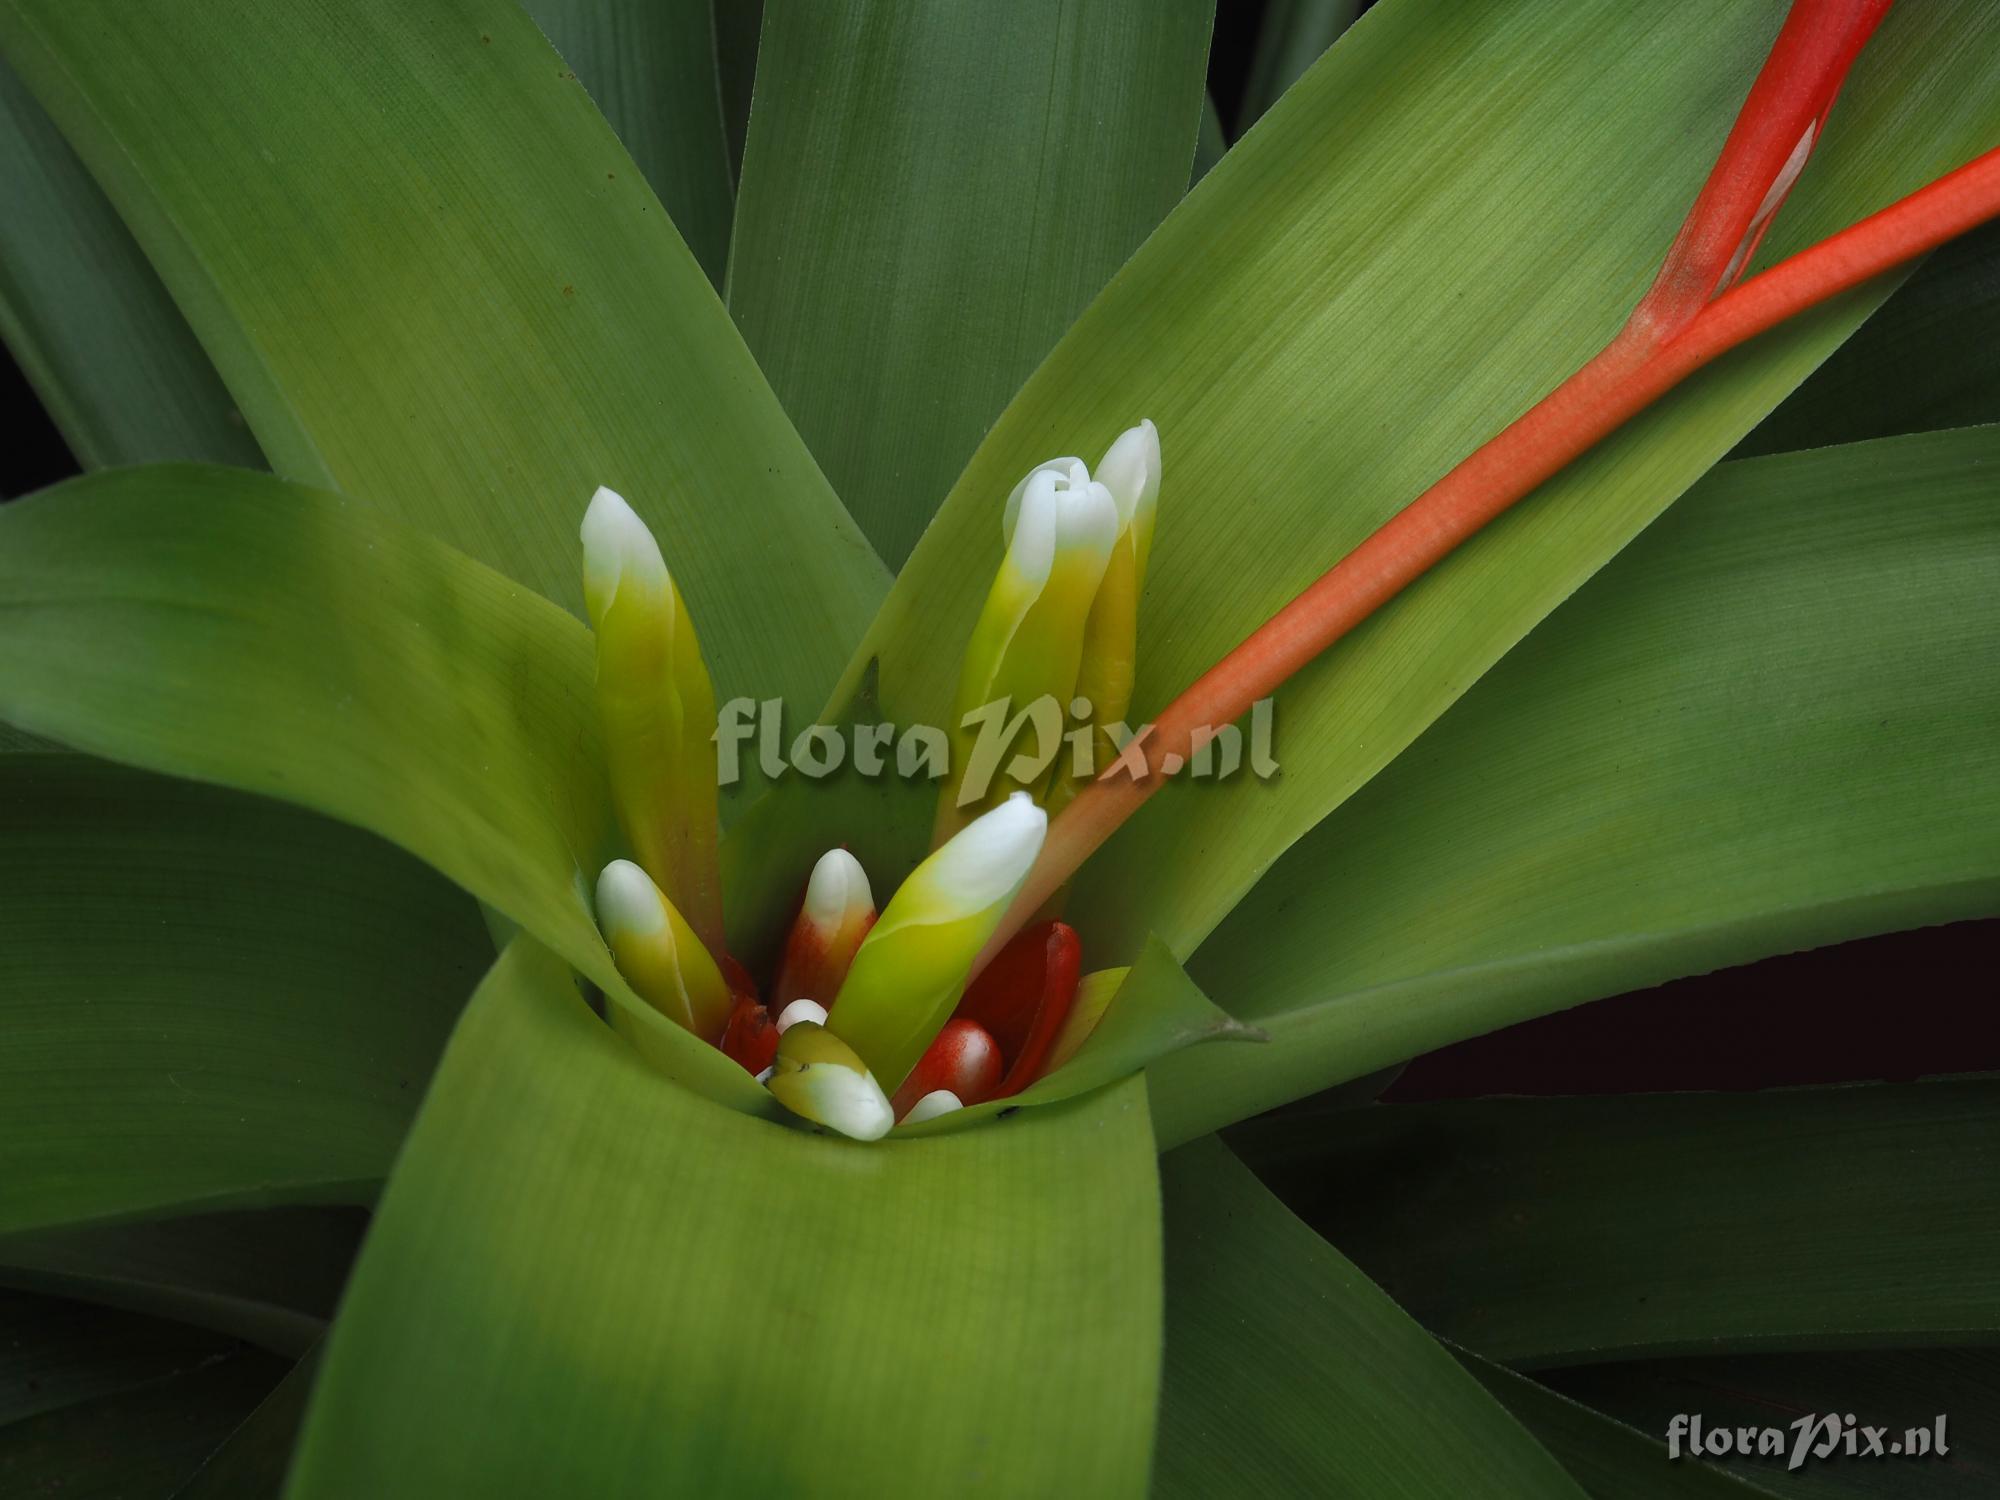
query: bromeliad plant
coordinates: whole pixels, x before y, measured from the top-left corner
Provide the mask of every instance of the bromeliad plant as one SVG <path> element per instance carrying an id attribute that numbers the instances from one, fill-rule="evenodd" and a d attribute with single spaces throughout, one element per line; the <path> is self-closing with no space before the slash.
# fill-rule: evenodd
<path id="1" fill-rule="evenodd" d="M 1996 1205 L 1976 1152 L 2000 1106 L 1980 1083 L 1594 1110 L 1323 1108 L 1234 1140 L 1423 1319 L 1421 1325 L 1276 1201 L 1213 1130 L 1527 1015 L 1763 953 L 1994 909 L 2000 890 L 1994 430 L 1974 427 L 1717 464 L 1887 297 L 1914 258 L 2000 212 L 1999 17 L 1975 0 L 1695 7 L 1383 0 L 1185 196 L 1211 13 L 1203 4 L 772 6 L 574 4 L 4 1 L 9 169 L 32 210 L 0 230 L 6 336 L 93 473 L 0 510 L 0 705 L 7 930 L 0 951 L 0 1251 L 12 1349 L 65 1375 L 0 1409 L 0 1472 L 163 1492 L 328 1495 L 961 1492 L 1666 1493 L 1664 1452 L 1512 1371 L 1675 1353 L 1963 1342 L 1991 1329 Z M 749 697 L 770 726 L 942 725 L 954 740 L 943 776 L 803 775 L 774 754 L 722 786 L 717 707 Z M 1188 782 L 1200 741 L 1277 694 L 1279 776 Z M 1083 749 L 974 771 L 968 714 L 1049 704 L 1026 742 Z M 1797 1167 L 1838 1122 L 1841 1192 L 1799 1193 Z M 1839 391 L 1808 381 L 1787 422 L 1842 439 Z M 98 1441 L 96 1421 L 173 1432 L 173 1444 Z M 356 1205 L 374 1212 L 329 1327 Z M 724 118 L 752 120 L 733 195 Z M 1273 28 L 1324 26 L 1327 8 L 1276 6 Z M 1613 1412 L 1618 1389 L 1556 1378 Z"/>

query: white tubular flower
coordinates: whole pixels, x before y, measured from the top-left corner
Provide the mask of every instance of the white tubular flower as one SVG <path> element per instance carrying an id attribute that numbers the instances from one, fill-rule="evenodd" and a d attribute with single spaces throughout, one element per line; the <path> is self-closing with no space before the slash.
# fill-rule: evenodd
<path id="1" fill-rule="evenodd" d="M 606 866 L 596 886 L 597 921 L 618 969 L 639 996 L 663 1014 L 707 1041 L 718 1039 L 734 1002 L 719 967 L 686 921 L 637 864 L 620 859 Z"/>
<path id="2" fill-rule="evenodd" d="M 1161 449 L 1157 428 L 1149 418 L 1121 434 L 1102 457 L 1095 478 L 1109 490 L 1117 504 L 1121 537 L 1129 533 L 1134 543 L 1136 573 L 1142 581 L 1149 556 L 1162 471 Z"/>
<path id="3" fill-rule="evenodd" d="M 1085 623 L 1119 533 L 1118 505 L 1109 488 L 1092 480 L 1080 459 L 1060 459 L 1037 467 L 1017 487 L 1002 517 L 1007 549 L 964 655 L 954 714 L 952 769 L 944 784 L 933 843 L 941 843 L 976 813 L 1022 783 L 1002 777 L 991 789 L 973 785 L 965 807 L 958 805 L 978 733 L 964 724 L 965 716 L 993 704 L 1011 719 L 1045 700 L 1055 715 L 1045 742 L 1032 747 L 1043 760 L 1033 780 L 1041 782 L 1060 747 L 1061 720 L 1075 691 Z"/>
<path id="4" fill-rule="evenodd" d="M 1149 419 L 1119 435 L 1098 466 L 1098 479 L 1113 496 L 1118 508 L 1119 531 L 1085 624 L 1075 694 L 1090 706 L 1092 768 L 1099 771 L 1114 760 L 1119 747 L 1110 727 L 1127 719 L 1135 681 L 1138 606 L 1151 544 L 1161 473 L 1160 445 L 1156 428 Z M 1089 776 L 1078 775 L 1071 756 L 1064 757 L 1045 804 L 1058 811 Z"/>
<path id="5" fill-rule="evenodd" d="M 808 1020 L 790 1026 L 782 1036 L 766 1087 L 793 1114 L 855 1139 L 870 1142 L 886 1135 L 894 1122 L 890 1101 L 862 1060 L 839 1037 Z"/>
<path id="6" fill-rule="evenodd" d="M 965 987 L 972 963 L 992 934 L 1039 853 L 1047 827 L 1047 816 L 1026 793 L 1017 792 L 1000 806 L 977 818 L 912 872 L 861 945 L 830 1014 L 828 1028 L 850 1044 L 869 1067 L 894 1092 L 950 1016 Z"/>
<path id="7" fill-rule="evenodd" d="M 779 1008 L 801 997 L 827 1002 L 837 994 L 855 954 L 877 915 L 867 874 L 852 854 L 837 847 L 821 857 L 812 871 L 800 911 L 787 940 L 783 961 L 770 1003 Z"/>
<path id="8" fill-rule="evenodd" d="M 692 926 L 713 957 L 724 952 L 717 857 L 718 827 L 714 696 L 693 625 L 650 530 L 619 494 L 602 487 L 595 492 L 582 524 L 585 600 L 596 637 L 596 688 L 614 811 L 638 862 Z"/>

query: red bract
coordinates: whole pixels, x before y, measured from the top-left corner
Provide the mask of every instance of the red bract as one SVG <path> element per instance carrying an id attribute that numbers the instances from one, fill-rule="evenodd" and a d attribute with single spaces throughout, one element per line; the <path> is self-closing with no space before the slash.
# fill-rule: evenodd
<path id="1" fill-rule="evenodd" d="M 751 994 L 740 994 L 718 1045 L 725 1054 L 754 1075 L 771 1066 L 778 1046 L 779 1033 L 766 1008 Z"/>
<path id="2" fill-rule="evenodd" d="M 991 1033 L 1006 1061 L 1006 1073 L 991 1098 L 1006 1098 L 1021 1091 L 1039 1075 L 1072 1004 L 1081 973 L 1081 947 L 1076 932 L 1063 922 L 1048 922 L 1026 929 L 1001 950 L 974 981 L 956 1010 L 956 1017 L 975 1021 Z"/>
<path id="3" fill-rule="evenodd" d="M 978 1104 L 995 1095 L 1004 1074 L 1001 1048 L 988 1030 L 973 1020 L 957 1017 L 948 1022 L 895 1094 L 891 1107 L 899 1120 L 924 1096 L 939 1089 L 951 1091 L 965 1105 Z"/>

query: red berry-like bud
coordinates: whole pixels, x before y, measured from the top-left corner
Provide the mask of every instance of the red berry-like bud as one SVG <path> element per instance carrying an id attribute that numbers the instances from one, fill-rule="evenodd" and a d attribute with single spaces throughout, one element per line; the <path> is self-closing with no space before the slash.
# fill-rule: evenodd
<path id="1" fill-rule="evenodd" d="M 947 1023 L 895 1094 L 892 1104 L 899 1120 L 920 1099 L 935 1090 L 949 1090 L 967 1107 L 990 1098 L 1002 1080 L 1003 1062 L 999 1047 L 990 1033 L 976 1022 L 955 1018 Z"/>

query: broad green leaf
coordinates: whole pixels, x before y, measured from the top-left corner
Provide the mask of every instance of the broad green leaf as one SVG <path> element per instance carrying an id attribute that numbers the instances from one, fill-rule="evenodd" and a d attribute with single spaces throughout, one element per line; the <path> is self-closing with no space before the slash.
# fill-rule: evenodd
<path id="1" fill-rule="evenodd" d="M 1390 0 L 1375 7 L 1166 220 L 1006 409 L 910 560 L 849 677 L 878 660 L 881 702 L 896 722 L 936 722 L 948 712 L 958 653 L 1001 551 L 1000 508 L 1021 473 L 1054 453 L 1094 453 L 1141 415 L 1159 422 L 1166 468 L 1141 627 L 1136 712 L 1153 711 L 1417 493 L 1601 346 L 1640 295 L 1702 178 L 1783 15 L 1779 0 L 1719 8 L 1592 0 L 1496 5 Z M 1888 292 L 1881 285 L 1800 321 L 1715 364 L 1463 549 L 1279 694 L 1276 780 L 1191 783 L 1164 792 L 1092 861 L 1070 904 L 1096 962 L 1118 963 L 1150 930 L 1185 957 L 1290 843 L 1380 770 L 1522 635 L 1637 533 L 1789 390 Z M 2000 10 L 1962 0 L 1894 10 L 1855 69 L 1817 154 L 1768 241 L 1775 253 L 1842 225 L 2000 139 L 2000 95 L 1991 86 Z"/>
<path id="2" fill-rule="evenodd" d="M 717 36 L 710 0 L 528 0 L 525 8 L 578 77 L 661 202 L 688 247 L 715 287 L 722 285 L 733 206 L 733 191 L 716 70 Z"/>
<path id="3" fill-rule="evenodd" d="M 1166 1348 L 1157 1456 L 1157 1493 L 1203 1497 L 1227 1494 L 1354 1496 L 1377 1500 L 1424 1500 L 1445 1495 L 1581 1497 L 1557 1464 L 1421 1327 L 1334 1249 L 1291 1215 L 1219 1142 L 1210 1138 L 1162 1159 L 1167 1278 Z"/>
<path id="4" fill-rule="evenodd" d="M 1191 962 L 1194 977 L 1226 1010 L 1271 1032 L 1268 1049 L 1212 1049 L 1168 1062 L 1154 1078 L 1161 1133 L 1168 1142 L 1467 1036 L 1600 996 L 1845 937 L 2000 911 L 2000 509 L 1992 498 L 2000 429 L 1980 429 L 1725 465 L 1544 624 L 1392 766 L 1284 858 Z"/>
<path id="5" fill-rule="evenodd" d="M 73 755 L 0 755 L 0 1119 L 0 1232 L 183 1207 L 370 1200 L 404 1135 L 452 1023 L 491 956 L 473 903 L 416 862 L 367 835 L 263 799 L 148 776 Z"/>
<path id="6" fill-rule="evenodd" d="M 1543 1378 L 1565 1393 L 1655 1434 L 1665 1433 L 1676 1414 L 1701 1414 L 1705 1428 L 1776 1427 L 1785 1431 L 1788 1450 L 1783 1459 L 1762 1455 L 1717 1459 L 1721 1467 L 1778 1495 L 1805 1500 L 1834 1500 L 1857 1496 L 1900 1497 L 1904 1500 L 1966 1500 L 1990 1494 L 2000 1457 L 2000 1354 L 1990 1349 L 1938 1349 L 1647 1361 L 1546 1372 Z M 1788 1470 L 1789 1444 L 1809 1428 L 1812 1443 L 1823 1441 L 1827 1428 L 1804 1419 L 1851 1414 L 1859 1424 L 1885 1428 L 1883 1442 L 1904 1444 L 1904 1455 L 1847 1457 L 1843 1448 Z M 1935 1451 L 1936 1419 L 1944 1416 L 1946 1453 Z M 1917 1456 L 1913 1429 L 1928 1435 L 1927 1451 Z"/>
<path id="7" fill-rule="evenodd" d="M 1933 253 L 1868 323 L 1744 440 L 1737 453 L 1756 455 L 1907 433 L 2000 421 L 2000 224 L 1990 223 Z"/>
<path id="8" fill-rule="evenodd" d="M 214 1329 L 296 1358 L 324 1333 L 366 1219 L 357 1209 L 293 1207 L 198 1214 L 145 1222 L 111 1223 L 0 1236 L 0 1286 L 79 1299 Z"/>
<path id="9" fill-rule="evenodd" d="M 1362 0 L 1269 0 L 1265 6 L 1237 120 L 1237 132 L 1239 136 L 1257 122 L 1270 108 L 1354 22 L 1363 7 Z"/>
<path id="10" fill-rule="evenodd" d="M 1658 1434 L 1665 1431 L 1664 1424 L 1647 1430 L 1636 1429 L 1489 1360 L 1462 1350 L 1457 1353 L 1472 1375 L 1551 1451 L 1586 1491 L 1598 1500 L 1625 1500 L 1636 1494 L 1658 1500 L 1770 1500 L 1773 1491 L 1686 1455 L 1672 1460 Z"/>
<path id="11" fill-rule="evenodd" d="M 1241 1127 L 1231 1141 L 1262 1178 L 1435 1333 L 1514 1365 L 1598 1362 L 1653 1354 L 1995 1342 L 2000 1317 L 2000 1079 L 1749 1092 L 1487 1100 L 1342 1111 L 1319 1122 L 1306 1110 Z"/>
<path id="12" fill-rule="evenodd" d="M 1201 107 L 1213 0 L 1022 0 L 970 6 L 950 0 L 824 0 L 771 7 L 765 20 L 731 256 L 729 306 L 745 338 L 826 474 L 886 561 L 899 565 L 995 417 L 1061 334 L 1185 191 Z"/>
<path id="13" fill-rule="evenodd" d="M 654 527 L 687 594 L 722 697 L 745 692 L 817 705 L 880 594 L 883 574 L 784 417 L 693 256 L 575 77 L 511 0 L 360 0 L 331 8 L 314 0 L 206 0 L 200 5 L 128 5 L 109 0 L 9 0 L 0 7 L 0 43 L 92 169 L 189 317 L 278 472 L 380 503 L 559 603 L 580 604 L 576 527 L 596 484 L 621 490 Z"/>
<path id="14" fill-rule="evenodd" d="M 14 72 L 0 61 L 0 200 L 9 206 L 0 223 L 0 333 L 79 461 L 90 467 L 182 458 L 261 467 L 261 454 L 191 330 L 102 192 Z"/>
<path id="15" fill-rule="evenodd" d="M 865 1146 L 745 1117 L 691 1096 L 639 1065 L 578 1002 L 559 962 L 517 939 L 474 998 L 389 1186 L 329 1343 L 293 1475 L 291 1496 L 760 1494 L 1138 1494 L 1144 1491 L 1156 1399 L 1160 1296 L 1157 1180 L 1141 1082 L 1134 1080 L 1074 1102 L 944 1138 Z"/>
<path id="16" fill-rule="evenodd" d="M 59 1496 L 64 1500 L 130 1500 L 170 1496 L 247 1415 L 281 1375 L 283 1362 L 256 1351 L 239 1351 L 180 1375 L 0 1427 L 0 1492 L 19 1497 Z"/>
<path id="17" fill-rule="evenodd" d="M 172 1500 L 275 1500 L 281 1493 L 317 1371 L 317 1349 L 302 1357 L 175 1494 Z"/>
<path id="18" fill-rule="evenodd" d="M 417 855 L 507 917 L 551 943 L 626 1013 L 635 1039 L 669 1073 L 746 1109 L 769 1104 L 745 1072 L 638 1001 L 618 978 L 592 919 L 589 890 L 614 849 L 599 752 L 588 631 L 557 607 L 365 504 L 237 470 L 165 467 L 91 475 L 0 509 L 0 717 L 114 759 L 282 798 L 372 830 Z"/>
<path id="19" fill-rule="evenodd" d="M 0 1428 L 33 1415 L 154 1381 L 211 1361 L 233 1347 L 232 1341 L 216 1333 L 71 1300 L 10 1291 L 0 1293 Z"/>

